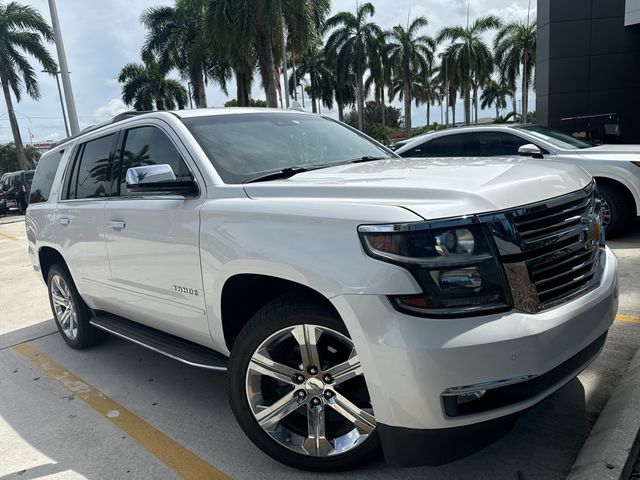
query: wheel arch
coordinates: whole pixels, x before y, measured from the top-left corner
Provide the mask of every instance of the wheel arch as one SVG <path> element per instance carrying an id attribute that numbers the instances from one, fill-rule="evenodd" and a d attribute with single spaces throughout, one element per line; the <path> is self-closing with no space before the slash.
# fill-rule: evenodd
<path id="1" fill-rule="evenodd" d="M 40 271 L 42 275 L 43 279 L 46 285 L 49 271 L 52 266 L 57 263 L 63 263 L 66 267 L 66 263 L 61 253 L 57 250 L 51 247 L 43 246 L 38 251 L 38 258 L 40 267 Z"/>
<path id="2" fill-rule="evenodd" d="M 222 289 L 220 302 L 222 331 L 226 348 L 231 351 L 234 343 L 241 330 L 258 310 L 271 301 L 285 294 L 298 295 L 302 296 L 310 302 L 329 306 L 342 321 L 340 315 L 327 297 L 318 291 L 306 285 L 287 279 L 261 274 L 241 273 L 229 277 L 225 282 Z"/>

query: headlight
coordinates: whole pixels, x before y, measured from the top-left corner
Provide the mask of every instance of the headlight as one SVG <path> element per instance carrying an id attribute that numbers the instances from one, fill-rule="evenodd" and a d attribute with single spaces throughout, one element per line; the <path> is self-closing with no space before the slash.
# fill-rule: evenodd
<path id="1" fill-rule="evenodd" d="M 439 222 L 390 225 L 362 225 L 358 228 L 365 251 L 372 257 L 402 266 L 410 271 L 423 290 L 422 294 L 406 296 L 392 296 L 391 300 L 396 308 L 410 314 L 434 317 L 461 316 L 505 310 L 509 308 L 511 300 L 508 292 L 506 279 L 502 268 L 497 261 L 492 239 L 486 227 L 469 219 L 462 219 Z"/>

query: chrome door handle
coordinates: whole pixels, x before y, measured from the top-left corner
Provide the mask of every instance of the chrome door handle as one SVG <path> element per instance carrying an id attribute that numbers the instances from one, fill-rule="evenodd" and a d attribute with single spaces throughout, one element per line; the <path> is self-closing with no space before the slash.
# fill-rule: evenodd
<path id="1" fill-rule="evenodd" d="M 117 220 L 112 220 L 114 221 L 110 221 L 107 223 L 107 227 L 116 230 L 121 230 L 125 228 L 126 226 L 126 222 Z"/>
<path id="2" fill-rule="evenodd" d="M 60 217 L 55 221 L 60 224 L 64 226 L 65 226 L 69 225 L 71 220 L 69 218 L 65 217 Z"/>

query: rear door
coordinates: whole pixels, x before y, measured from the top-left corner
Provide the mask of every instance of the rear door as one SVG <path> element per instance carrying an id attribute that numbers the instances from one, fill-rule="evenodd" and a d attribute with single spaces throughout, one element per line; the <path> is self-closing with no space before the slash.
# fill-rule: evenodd
<path id="1" fill-rule="evenodd" d="M 117 158 L 119 166 L 114 177 L 114 191 L 118 192 L 107 204 L 105 212 L 106 239 L 111 275 L 110 280 L 112 313 L 180 336 L 199 343 L 211 344 L 211 339 L 206 318 L 200 259 L 199 236 L 199 211 L 205 196 L 204 185 L 188 153 L 175 133 L 163 121 L 148 121 L 123 131 Z M 141 194 L 128 191 L 125 180 L 127 168 L 155 164 L 169 164 L 179 179 L 196 179 L 200 185 L 200 196 L 188 197 L 168 191 L 163 194 Z"/>
<path id="2" fill-rule="evenodd" d="M 55 217 L 56 229 L 55 238 L 59 239 L 59 245 L 78 289 L 89 306 L 98 309 L 104 308 L 103 290 L 109 276 L 104 233 L 104 212 L 105 202 L 110 193 L 109 169 L 117 139 L 117 132 L 93 138 L 77 146 L 73 152 L 65 177 L 63 188 Z"/>

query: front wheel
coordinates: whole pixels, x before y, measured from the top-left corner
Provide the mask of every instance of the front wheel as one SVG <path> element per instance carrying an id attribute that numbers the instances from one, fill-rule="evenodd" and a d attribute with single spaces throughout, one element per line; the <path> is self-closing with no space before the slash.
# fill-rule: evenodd
<path id="1" fill-rule="evenodd" d="M 329 306 L 311 304 L 299 299 L 283 297 L 269 304 L 258 312 L 244 328 L 234 344 L 229 371 L 229 389 L 232 408 L 238 422 L 249 438 L 263 451 L 280 462 L 301 469 L 317 471 L 334 471 L 350 469 L 368 462 L 379 453 L 380 444 L 370 399 L 356 350 L 343 324 Z"/>
<path id="2" fill-rule="evenodd" d="M 47 283 L 50 303 L 55 322 L 65 342 L 74 349 L 84 349 L 102 342 L 106 338 L 107 333 L 90 325 L 91 314 L 89 309 L 80 296 L 66 267 L 62 264 L 54 264 L 48 272 Z"/>

